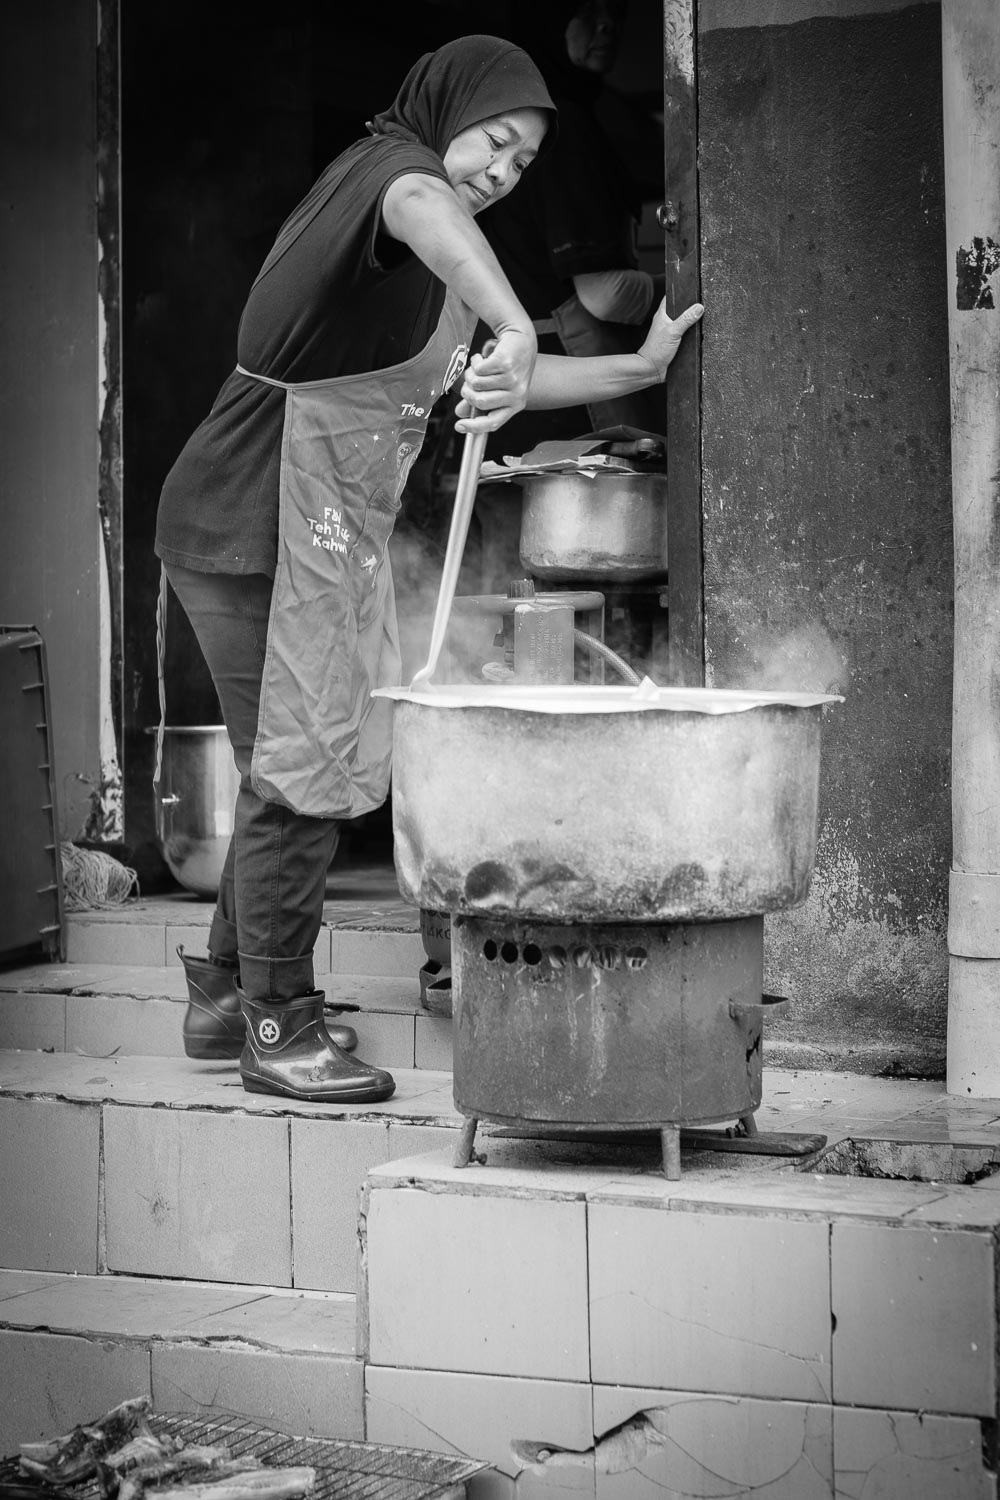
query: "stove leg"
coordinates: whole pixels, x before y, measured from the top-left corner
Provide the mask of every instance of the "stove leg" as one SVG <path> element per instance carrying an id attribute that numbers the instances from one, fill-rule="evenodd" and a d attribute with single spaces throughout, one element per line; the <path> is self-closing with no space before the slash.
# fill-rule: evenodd
<path id="1" fill-rule="evenodd" d="M 748 1138 L 752 1138 L 758 1136 L 758 1129 L 755 1118 L 754 1113 L 749 1113 L 739 1118 L 739 1133 Z"/>
<path id="2" fill-rule="evenodd" d="M 454 1168 L 463 1168 L 468 1166 L 474 1157 L 474 1144 L 478 1121 L 478 1117 L 466 1117 L 462 1126 L 459 1141 L 454 1154 L 453 1163 Z"/>
<path id="3" fill-rule="evenodd" d="M 663 1172 L 668 1181 L 678 1181 L 681 1177 L 680 1136 L 680 1127 L 672 1125 L 660 1128 Z"/>

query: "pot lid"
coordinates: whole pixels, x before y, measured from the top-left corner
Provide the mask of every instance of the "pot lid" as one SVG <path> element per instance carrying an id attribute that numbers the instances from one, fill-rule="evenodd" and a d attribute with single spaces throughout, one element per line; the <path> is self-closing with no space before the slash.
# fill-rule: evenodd
<path id="1" fill-rule="evenodd" d="M 809 708 L 845 700 L 841 695 L 815 692 L 678 687 L 659 687 L 647 677 L 637 687 L 581 684 L 552 685 L 492 684 L 425 684 L 415 691 L 409 687 L 379 688 L 371 695 L 437 708 L 500 707 L 520 712 L 583 714 L 647 711 L 668 711 L 717 715 L 773 707 Z"/>

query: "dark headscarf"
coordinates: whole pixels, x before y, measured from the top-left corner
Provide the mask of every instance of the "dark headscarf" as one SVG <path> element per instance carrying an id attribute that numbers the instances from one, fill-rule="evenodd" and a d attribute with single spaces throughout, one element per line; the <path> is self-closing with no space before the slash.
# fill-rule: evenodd
<path id="1" fill-rule="evenodd" d="M 285 222 L 257 278 L 258 282 L 282 257 L 365 154 L 385 148 L 379 137 L 395 137 L 425 146 L 442 158 L 457 133 L 470 125 L 515 108 L 534 107 L 546 111 L 550 121 L 539 155 L 550 145 L 555 135 L 556 110 L 540 73 L 526 53 L 511 42 L 482 34 L 457 39 L 420 58 L 409 72 L 393 104 L 367 124 L 370 135 L 350 147 L 334 160 Z"/>
<path id="2" fill-rule="evenodd" d="M 547 112 L 550 118 L 544 145 L 551 144 L 556 109 L 540 72 L 527 54 L 509 41 L 486 35 L 471 35 L 454 40 L 420 58 L 408 73 L 393 104 L 367 124 L 372 135 L 390 135 L 416 141 L 433 149 L 441 158 L 457 133 L 477 122 L 517 108 L 534 107 Z"/>

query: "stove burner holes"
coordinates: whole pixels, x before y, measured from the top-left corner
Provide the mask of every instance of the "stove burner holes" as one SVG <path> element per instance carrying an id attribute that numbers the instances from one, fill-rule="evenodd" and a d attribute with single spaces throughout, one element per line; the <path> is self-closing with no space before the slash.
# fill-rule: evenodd
<path id="1" fill-rule="evenodd" d="M 646 948 L 635 946 L 623 950 L 613 944 L 579 944 L 568 950 L 558 943 L 544 949 L 534 942 L 527 942 L 521 950 L 513 940 L 508 939 L 499 944 L 492 938 L 485 941 L 482 948 L 483 957 L 491 963 L 499 959 L 511 966 L 521 958 L 528 967 L 538 969 L 546 963 L 549 970 L 562 970 L 571 965 L 579 969 L 593 968 L 608 971 L 614 971 L 622 968 L 634 972 L 642 970 L 648 962 L 649 956 Z"/>

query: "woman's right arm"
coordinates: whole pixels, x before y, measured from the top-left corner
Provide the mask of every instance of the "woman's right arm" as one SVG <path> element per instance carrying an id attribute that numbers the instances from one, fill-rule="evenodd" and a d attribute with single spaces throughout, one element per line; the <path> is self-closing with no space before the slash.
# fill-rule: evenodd
<path id="1" fill-rule="evenodd" d="M 382 198 L 382 225 L 391 237 L 405 244 L 492 329 L 498 341 L 489 358 L 490 374 L 499 380 L 484 397 L 482 409 L 488 416 L 483 427 L 493 431 L 524 407 L 537 353 L 537 340 L 530 318 L 518 301 L 489 244 L 448 183 L 428 174 L 408 173 L 392 180 Z M 473 355 L 474 366 L 481 356 Z"/>

